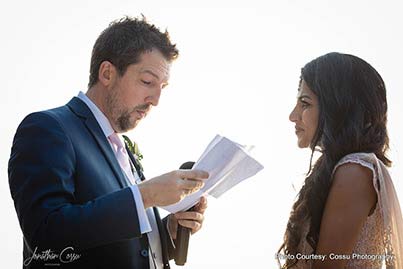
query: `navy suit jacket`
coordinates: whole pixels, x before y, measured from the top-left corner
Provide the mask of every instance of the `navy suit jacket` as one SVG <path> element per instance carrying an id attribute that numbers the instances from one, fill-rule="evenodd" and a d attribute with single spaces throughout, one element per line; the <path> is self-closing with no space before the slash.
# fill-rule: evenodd
<path id="1" fill-rule="evenodd" d="M 20 124 L 15 135 L 8 167 L 10 189 L 19 221 L 24 237 L 24 268 L 44 268 L 59 263 L 62 268 L 149 268 L 148 245 L 147 236 L 141 235 L 138 217 L 132 193 L 112 150 L 109 143 L 92 113 L 83 101 L 74 97 L 67 105 L 49 110 L 30 114 Z M 173 258 L 174 248 L 167 234 L 166 225 L 162 223 L 157 210 L 154 208 L 160 233 L 165 268 L 169 268 L 168 260 Z M 47 249 L 59 257 L 47 255 Z M 130 155 L 137 169 L 139 168 L 132 155 Z"/>

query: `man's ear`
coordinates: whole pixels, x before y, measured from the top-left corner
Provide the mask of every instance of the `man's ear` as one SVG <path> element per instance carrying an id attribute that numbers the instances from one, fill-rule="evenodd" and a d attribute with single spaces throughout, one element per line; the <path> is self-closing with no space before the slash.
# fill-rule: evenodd
<path id="1" fill-rule="evenodd" d="M 116 80 L 117 72 L 116 68 L 111 62 L 107 61 L 103 61 L 100 65 L 98 75 L 98 79 L 101 84 L 105 87 L 110 87 L 108 86 L 113 85 L 115 78 Z"/>

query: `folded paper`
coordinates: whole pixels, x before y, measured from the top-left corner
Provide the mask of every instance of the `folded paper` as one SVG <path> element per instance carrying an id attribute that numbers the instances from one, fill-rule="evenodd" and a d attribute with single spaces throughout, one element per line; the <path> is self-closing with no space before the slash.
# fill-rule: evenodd
<path id="1" fill-rule="evenodd" d="M 209 178 L 205 181 L 205 185 L 198 191 L 186 197 L 181 201 L 175 204 L 170 205 L 162 208 L 172 213 L 186 210 L 190 208 L 198 202 L 201 196 L 210 195 L 216 198 L 220 197 L 224 193 L 242 181 L 253 176 L 263 169 L 262 165 L 250 156 L 249 152 L 254 147 L 243 146 L 236 143 L 228 139 L 228 138 L 217 135 L 209 144 L 199 159 L 192 168 L 209 172 Z"/>

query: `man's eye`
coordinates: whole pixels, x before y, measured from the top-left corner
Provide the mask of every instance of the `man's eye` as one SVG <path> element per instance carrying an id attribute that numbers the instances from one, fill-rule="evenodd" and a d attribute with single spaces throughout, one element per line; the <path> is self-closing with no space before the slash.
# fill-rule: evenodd
<path id="1" fill-rule="evenodd" d="M 141 80 L 143 84 L 148 85 L 152 84 L 151 83 L 150 81 Z"/>

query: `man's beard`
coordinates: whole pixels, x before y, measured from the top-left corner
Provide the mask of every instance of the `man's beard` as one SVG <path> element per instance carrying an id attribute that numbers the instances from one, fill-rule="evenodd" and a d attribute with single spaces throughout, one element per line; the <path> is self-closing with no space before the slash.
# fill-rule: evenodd
<path id="1" fill-rule="evenodd" d="M 127 131 L 132 129 L 137 125 L 137 121 L 131 122 L 130 119 L 130 115 L 128 111 L 126 109 L 124 112 L 123 110 L 117 120 L 117 126 L 118 126 L 120 130 L 117 131 L 122 132 L 127 132 Z"/>
<path id="2" fill-rule="evenodd" d="M 126 108 L 120 107 L 119 100 L 117 94 L 118 89 L 114 88 L 111 93 L 107 95 L 106 102 L 108 111 L 112 118 L 112 120 L 115 126 L 113 127 L 117 128 L 116 132 L 121 132 L 123 133 L 135 128 L 139 120 L 131 120 L 131 114 L 137 110 L 148 111 L 150 106 L 149 104 L 145 104 L 139 105 L 135 107 L 130 111 L 130 110 Z"/>

